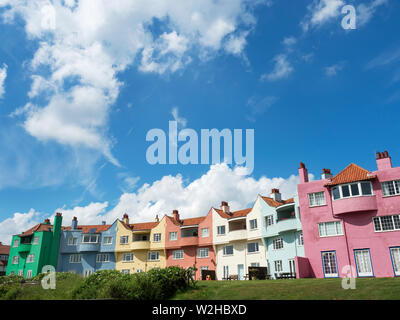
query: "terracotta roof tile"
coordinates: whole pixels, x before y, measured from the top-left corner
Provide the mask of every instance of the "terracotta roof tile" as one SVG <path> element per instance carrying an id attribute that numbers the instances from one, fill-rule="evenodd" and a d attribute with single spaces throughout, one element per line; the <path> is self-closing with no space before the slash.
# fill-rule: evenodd
<path id="1" fill-rule="evenodd" d="M 375 178 L 376 176 L 371 174 L 366 170 L 362 168 L 355 164 L 351 163 L 351 164 L 332 178 L 331 177 L 331 182 L 330 182 L 324 185 L 327 186 L 332 186 L 340 184 L 349 183 L 358 181 L 369 180 Z"/>
<path id="2" fill-rule="evenodd" d="M 186 226 L 197 225 L 203 221 L 206 217 L 207 216 L 201 217 L 190 218 L 184 219 L 180 219 L 180 220 L 178 223 L 173 217 L 167 216 L 168 219 L 173 223 L 178 226 Z"/>
<path id="3" fill-rule="evenodd" d="M 38 224 L 24 232 L 18 235 L 18 236 L 22 237 L 31 235 L 36 232 L 46 231 L 51 232 L 52 232 L 53 228 L 53 225 L 49 224 L 40 223 Z"/>
<path id="4" fill-rule="evenodd" d="M 278 201 L 274 200 L 274 199 L 269 197 L 261 196 L 262 199 L 270 206 L 274 207 L 278 207 L 282 205 L 290 203 L 294 203 L 294 198 L 290 198 L 286 200 Z"/>
<path id="5" fill-rule="evenodd" d="M 251 208 L 250 208 L 239 210 L 238 211 L 230 212 L 230 214 L 223 212 L 223 210 L 214 208 L 215 211 L 223 218 L 229 219 L 234 218 L 247 216 L 247 214 L 253 209 Z"/>
<path id="6" fill-rule="evenodd" d="M 7 245 L 0 244 L 0 254 L 4 255 L 8 255 L 10 251 L 10 249 L 11 247 Z"/>
<path id="7" fill-rule="evenodd" d="M 132 231 L 145 230 L 149 230 L 155 227 L 160 223 L 158 222 L 149 222 L 145 223 L 139 223 L 131 224 L 129 225 Z"/>

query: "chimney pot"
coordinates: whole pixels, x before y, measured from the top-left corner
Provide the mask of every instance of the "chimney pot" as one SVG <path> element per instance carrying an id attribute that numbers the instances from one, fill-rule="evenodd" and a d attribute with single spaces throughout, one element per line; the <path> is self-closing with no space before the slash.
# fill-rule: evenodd
<path id="1" fill-rule="evenodd" d="M 378 156 L 376 160 L 377 162 L 377 166 L 378 170 L 383 170 L 392 168 L 392 165 L 391 158 L 389 155 L 388 151 L 385 150 L 384 152 L 377 152 L 377 156 Z"/>
<path id="2" fill-rule="evenodd" d="M 77 229 L 78 222 L 77 217 L 73 217 L 73 218 L 72 222 L 71 227 L 73 230 Z"/>
<path id="3" fill-rule="evenodd" d="M 158 215 L 156 215 L 155 220 L 157 222 L 159 222 L 159 218 Z"/>
<path id="4" fill-rule="evenodd" d="M 129 225 L 129 217 L 127 213 L 124 213 L 123 218 L 123 222 L 128 225 Z"/>
<path id="5" fill-rule="evenodd" d="M 306 168 L 305 164 L 302 162 L 300 162 L 299 173 L 300 183 L 305 183 L 309 182 L 308 175 L 308 170 Z"/>
<path id="6" fill-rule="evenodd" d="M 275 188 L 271 190 L 271 196 L 274 200 L 279 202 L 280 200 L 281 202 L 281 193 L 278 191 L 280 190 Z"/>
<path id="7" fill-rule="evenodd" d="M 333 177 L 332 173 L 331 175 L 331 170 L 329 169 L 324 168 L 321 176 L 322 179 L 329 179 Z"/>
<path id="8" fill-rule="evenodd" d="M 230 208 L 228 202 L 224 201 L 222 201 L 221 204 L 220 209 L 225 213 L 229 214 L 230 212 Z"/>
<path id="9" fill-rule="evenodd" d="M 106 221 L 102 221 L 102 225 L 106 225 Z"/>

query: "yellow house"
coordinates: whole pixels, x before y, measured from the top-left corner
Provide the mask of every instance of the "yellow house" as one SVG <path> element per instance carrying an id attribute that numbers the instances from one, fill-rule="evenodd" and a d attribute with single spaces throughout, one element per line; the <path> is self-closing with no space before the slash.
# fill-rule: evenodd
<path id="1" fill-rule="evenodd" d="M 165 238 L 165 230 L 166 226 L 165 215 L 159 222 L 158 215 L 154 222 L 130 224 L 128 215 L 124 213 L 123 221 L 117 219 L 117 232 L 115 252 L 116 252 L 116 269 L 124 273 L 128 273 L 145 272 L 155 267 L 166 268 Z"/>

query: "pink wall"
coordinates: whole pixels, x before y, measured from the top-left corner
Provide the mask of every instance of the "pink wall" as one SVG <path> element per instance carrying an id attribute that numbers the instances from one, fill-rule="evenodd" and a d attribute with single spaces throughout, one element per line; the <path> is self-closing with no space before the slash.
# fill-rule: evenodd
<path id="1" fill-rule="evenodd" d="M 311 278 L 315 277 L 311 268 L 308 258 L 296 256 L 295 259 L 295 267 L 297 271 L 296 272 L 296 278 Z"/>
<path id="2" fill-rule="evenodd" d="M 370 249 L 374 277 L 393 277 L 394 273 L 390 256 L 389 247 L 400 246 L 400 231 L 375 232 L 372 219 L 375 216 L 379 216 L 400 214 L 400 196 L 382 198 L 381 181 L 400 179 L 400 167 L 376 171 L 377 179 L 372 180 L 373 192 L 377 197 L 371 197 L 376 203 L 376 209 L 367 201 L 362 205 L 368 206 L 373 210 L 360 211 L 360 203 L 354 199 L 335 200 L 343 202 L 339 206 L 335 205 L 333 210 L 332 199 L 329 189 L 323 186 L 330 180 L 321 180 L 298 184 L 298 192 L 303 232 L 305 255 L 309 260 L 311 268 L 316 277 L 320 278 L 324 277 L 323 272 L 321 251 L 336 251 L 339 275 L 344 276 L 341 272 L 344 266 L 350 264 L 355 267 L 354 249 Z M 340 221 L 341 219 L 345 236 L 319 237 L 318 222 Z M 308 193 L 325 191 L 326 206 L 309 207 L 308 198 Z"/>

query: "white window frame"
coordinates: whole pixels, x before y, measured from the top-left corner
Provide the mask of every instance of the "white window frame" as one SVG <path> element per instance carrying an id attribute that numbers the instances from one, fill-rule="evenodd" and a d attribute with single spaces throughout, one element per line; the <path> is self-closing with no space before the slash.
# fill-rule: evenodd
<path id="1" fill-rule="evenodd" d="M 178 232 L 176 231 L 174 232 L 169 232 L 169 241 L 174 241 L 178 240 Z"/>
<path id="2" fill-rule="evenodd" d="M 257 242 L 251 242 L 247 243 L 247 252 L 248 254 L 257 253 L 259 252 L 259 243 Z M 254 249 L 255 249 L 254 251 L 250 251 L 249 248 L 250 245 L 254 245 Z"/>
<path id="3" fill-rule="evenodd" d="M 270 226 L 274 224 L 274 215 L 267 215 L 266 218 L 266 225 L 267 227 Z"/>
<path id="4" fill-rule="evenodd" d="M 390 250 L 390 252 L 392 263 L 395 276 L 400 276 L 400 247 L 391 247 Z M 393 253 L 396 252 L 395 254 Z"/>
<path id="5" fill-rule="evenodd" d="M 226 235 L 226 226 L 224 225 L 219 225 L 221 226 L 217 226 L 217 235 L 220 236 Z M 223 229 L 224 232 L 223 233 L 219 232 Z"/>
<path id="6" fill-rule="evenodd" d="M 123 253 L 122 260 L 122 262 L 133 262 L 134 260 L 134 253 L 130 252 L 132 253 Z M 132 257 L 129 259 L 127 259 L 127 257 Z"/>
<path id="7" fill-rule="evenodd" d="M 19 264 L 19 256 L 17 255 L 18 256 L 13 256 L 12 264 Z"/>
<path id="8" fill-rule="evenodd" d="M 148 254 L 148 261 L 159 261 L 159 251 L 149 251 Z M 154 255 L 156 256 L 153 256 Z"/>
<path id="9" fill-rule="evenodd" d="M 124 236 L 120 236 L 120 245 L 125 245 L 129 244 L 129 235 L 122 235 Z"/>
<path id="10" fill-rule="evenodd" d="M 153 242 L 161 242 L 161 233 L 154 233 L 153 236 Z"/>
<path id="11" fill-rule="evenodd" d="M 323 268 L 324 277 L 327 278 L 335 278 L 339 276 L 339 267 L 337 262 L 337 258 L 336 251 L 325 251 L 321 253 L 321 256 Z M 326 266 L 324 262 L 324 254 L 329 255 L 334 255 L 334 260 L 333 260 L 335 264 L 336 273 L 326 273 Z M 328 266 L 331 268 L 332 268 L 330 265 Z M 329 264 L 329 261 L 328 262 Z"/>
<path id="12" fill-rule="evenodd" d="M 99 263 L 103 263 L 110 262 L 109 255 L 108 253 L 100 253 L 96 255 L 96 262 Z"/>
<path id="13" fill-rule="evenodd" d="M 228 265 L 224 265 L 223 268 L 223 278 L 227 279 L 229 276 L 229 267 Z"/>
<path id="14" fill-rule="evenodd" d="M 359 182 L 355 182 L 337 185 L 332 188 L 332 200 L 334 201 L 344 199 L 359 197 L 371 196 L 375 195 L 373 191 L 372 185 L 370 181 L 357 181 Z M 363 194 L 361 184 L 363 183 L 369 183 L 371 192 L 371 194 Z M 344 186 L 348 186 L 350 195 L 345 197 L 343 195 L 343 188 Z M 353 185 L 357 185 L 358 193 L 358 195 L 353 195 L 353 192 L 351 186 Z M 336 187 L 339 191 L 339 198 L 335 199 L 333 193 L 333 189 L 335 189 Z"/>
<path id="15" fill-rule="evenodd" d="M 23 276 L 23 270 L 19 270 L 18 273 L 19 276 Z"/>
<path id="16" fill-rule="evenodd" d="M 26 263 L 34 263 L 35 259 L 35 255 L 34 254 L 30 254 L 27 256 Z"/>
<path id="17" fill-rule="evenodd" d="M 320 238 L 338 236 L 342 236 L 344 235 L 342 221 L 327 221 L 329 222 L 324 222 L 318 223 L 318 228 L 319 236 Z M 334 234 L 328 235 L 327 232 L 327 225 L 334 223 L 335 225 L 335 229 L 336 233 Z M 340 226 L 340 230 L 339 231 L 338 226 Z M 323 231 L 325 232 L 320 232 Z"/>
<path id="18" fill-rule="evenodd" d="M 355 249 L 354 252 L 355 260 L 357 271 L 358 276 L 361 277 L 372 277 L 373 275 L 372 261 L 369 249 Z M 368 270 L 370 271 L 363 271 L 359 269 L 361 269 L 365 267 L 370 269 Z"/>
<path id="19" fill-rule="evenodd" d="M 223 247 L 223 256 L 232 256 L 234 253 L 234 246 L 232 245 L 227 245 Z M 226 250 L 227 252 L 226 248 L 228 247 L 232 247 L 232 253 L 227 253 Z"/>
<path id="20" fill-rule="evenodd" d="M 201 228 L 201 236 L 202 238 L 206 238 L 209 237 L 209 229 L 208 227 L 206 228 Z"/>
<path id="21" fill-rule="evenodd" d="M 78 241 L 78 238 L 76 237 L 72 237 L 68 238 L 68 240 L 67 245 L 70 246 L 76 246 Z"/>
<path id="22" fill-rule="evenodd" d="M 388 232 L 399 231 L 400 229 L 400 215 L 387 215 L 383 216 L 373 217 L 372 220 L 375 232 Z M 382 218 L 387 218 L 390 217 L 393 228 L 394 229 L 391 229 L 383 230 Z M 379 225 L 380 230 L 377 230 L 377 225 Z M 397 227 L 396 225 L 397 223 Z"/>
<path id="23" fill-rule="evenodd" d="M 106 245 L 112 245 L 113 241 L 113 236 L 104 236 L 103 239 L 103 244 Z M 109 240 L 111 241 L 106 241 L 106 239 Z"/>
<path id="24" fill-rule="evenodd" d="M 283 271 L 283 267 L 282 260 L 275 260 L 274 262 L 275 272 L 281 272 Z"/>
<path id="25" fill-rule="evenodd" d="M 39 243 L 40 237 L 38 236 L 34 236 L 33 241 L 33 245 L 38 245 Z"/>
<path id="26" fill-rule="evenodd" d="M 13 247 L 15 248 L 19 246 L 19 240 L 17 239 L 15 239 L 13 243 Z"/>
<path id="27" fill-rule="evenodd" d="M 400 195 L 400 180 L 391 180 L 389 181 L 385 181 L 381 183 L 382 192 L 382 196 L 385 197 L 397 196 Z M 387 184 L 392 184 L 392 186 L 394 193 L 392 194 L 385 194 L 387 189 L 385 186 L 385 185 L 389 185 Z"/>
<path id="28" fill-rule="evenodd" d="M 99 241 L 99 234 L 82 234 L 81 241 L 82 244 L 97 244 Z M 89 237 L 89 241 L 85 241 L 85 237 Z M 94 241 L 91 239 L 95 238 L 95 241 Z"/>
<path id="29" fill-rule="evenodd" d="M 297 233 L 297 245 L 300 246 L 304 246 L 304 243 L 303 232 L 301 231 Z"/>
<path id="30" fill-rule="evenodd" d="M 82 255 L 80 254 L 71 254 L 69 260 L 70 265 L 72 263 L 81 263 L 81 261 Z"/>
<path id="31" fill-rule="evenodd" d="M 121 272 L 123 274 L 130 274 L 130 269 L 122 269 Z"/>
<path id="32" fill-rule="evenodd" d="M 197 251 L 197 258 L 208 258 L 209 256 L 209 248 L 198 248 Z"/>
<path id="33" fill-rule="evenodd" d="M 315 207 L 322 206 L 326 205 L 326 201 L 325 192 L 323 191 L 319 191 L 321 192 L 317 192 L 309 193 L 308 196 L 309 207 Z M 323 203 L 317 203 L 317 196 L 318 194 L 322 194 L 323 196 Z"/>
<path id="34" fill-rule="evenodd" d="M 258 229 L 258 224 L 257 219 L 253 219 L 249 220 L 249 228 L 250 230 L 254 230 Z"/>
<path id="35" fill-rule="evenodd" d="M 280 250 L 284 249 L 284 242 L 282 237 L 278 237 L 280 238 L 276 238 L 272 240 L 273 248 L 273 250 Z"/>
<path id="36" fill-rule="evenodd" d="M 173 260 L 180 260 L 184 259 L 184 250 L 180 249 L 178 250 L 174 250 L 173 253 Z"/>

